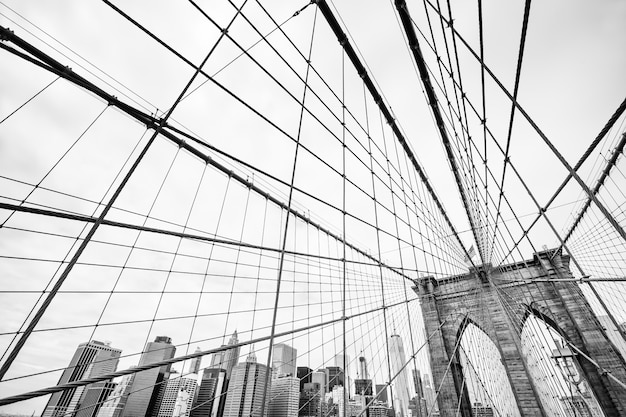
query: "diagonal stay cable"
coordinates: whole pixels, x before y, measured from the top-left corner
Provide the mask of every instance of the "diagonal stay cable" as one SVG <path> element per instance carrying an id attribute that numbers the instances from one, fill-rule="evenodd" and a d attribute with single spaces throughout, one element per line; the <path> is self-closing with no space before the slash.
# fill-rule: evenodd
<path id="1" fill-rule="evenodd" d="M 223 346 L 216 348 L 197 352 L 164 360 L 130 368 L 94 377 L 71 382 L 42 389 L 0 399 L 0 406 L 7 405 L 26 400 L 39 397 L 68 389 L 84 386 L 97 382 L 106 381 L 121 376 L 137 373 L 144 370 L 152 369 L 171 364 L 224 351 L 233 348 L 238 348 L 269 340 L 270 336 L 268 335 L 235 344 Z M 402 300 L 394 304 L 375 308 L 346 317 L 341 317 L 312 325 L 298 328 L 298 329 L 275 333 L 274 337 L 278 338 L 284 336 L 330 325 L 341 322 L 342 320 L 354 318 L 402 305 L 406 301 Z"/>
<path id="2" fill-rule="evenodd" d="M 32 62 L 71 81 L 90 92 L 95 94 L 145 125 L 154 129 L 160 126 L 159 133 L 177 145 L 183 148 L 203 161 L 209 163 L 240 183 L 249 188 L 283 209 L 288 211 L 305 222 L 318 228 L 324 233 L 341 243 L 344 239 L 321 225 L 314 222 L 306 215 L 292 208 L 288 208 L 285 203 L 257 186 L 247 179 L 229 169 L 208 155 L 196 148 L 166 129 L 168 121 L 161 119 L 157 119 L 138 110 L 114 97 L 39 50 L 4 27 L 0 27 L 0 37 L 4 36 L 42 60 L 40 61 L 0 43 L 1 47 L 19 55 Z M 357 251 L 373 261 L 389 268 L 386 264 L 350 242 L 346 242 L 349 247 Z M 454 230 L 450 222 L 451 229 Z"/>
<path id="3" fill-rule="evenodd" d="M 294 187 L 302 129 L 307 92 L 309 88 L 308 83 L 311 57 L 313 49 L 317 16 L 316 12 L 312 26 L 309 50 L 302 97 L 296 140 L 296 146 L 294 152 L 288 200 L 287 205 L 288 211 L 291 209 L 293 198 Z M 273 312 L 272 319 L 272 324 L 269 341 L 266 365 L 267 369 L 270 369 L 273 347 L 276 331 L 276 324 L 284 267 L 289 228 L 289 223 L 291 216 L 287 213 L 285 220 L 284 230 L 279 258 L 279 267 L 277 277 Z M 266 372 L 264 380 L 264 385 L 262 397 L 260 415 L 264 415 L 266 406 L 265 401 L 267 397 L 270 373 Z M 345 270 L 345 248 L 344 250 L 344 272 Z M 343 243 L 344 249 L 346 244 L 344 239 Z"/>
<path id="4" fill-rule="evenodd" d="M 381 96 L 364 66 L 333 13 L 325 0 L 317 0 L 317 5 L 327 21 L 359 75 L 362 79 L 371 95 L 397 139 L 401 144 L 422 182 L 426 187 L 434 202 L 438 209 L 442 214 L 446 223 L 452 231 L 458 243 L 467 257 L 470 258 L 468 252 L 451 222 L 442 204 L 436 194 L 429 180 L 410 147 L 389 109 Z"/>
<path id="5" fill-rule="evenodd" d="M 399 14 L 415 60 L 428 98 L 429 103 L 436 121 L 437 126 L 445 148 L 466 213 L 472 228 L 474 239 L 479 250 L 482 263 L 485 263 L 485 256 L 484 249 L 480 243 L 482 241 L 477 234 L 476 221 L 470 211 L 468 199 L 460 177 L 460 173 L 457 164 L 438 104 L 438 103 L 424 60 L 413 26 L 405 0 L 396 0 L 395 4 Z M 471 262 L 471 258 L 468 253 L 467 257 Z"/>
<path id="6" fill-rule="evenodd" d="M 609 175 L 611 170 L 615 165 L 619 157 L 623 153 L 626 142 L 626 132 L 625 132 L 615 148 L 611 157 L 607 162 L 603 171 L 597 181 L 592 191 L 593 195 L 597 195 Z M 569 230 L 567 231 L 563 240 L 566 243 L 572 235 L 583 217 L 589 208 L 592 202 L 589 197 L 581 209 Z"/>
<path id="7" fill-rule="evenodd" d="M 525 3 L 520 41 L 514 85 L 510 114 L 503 165 L 501 180 L 500 185 L 500 189 L 503 189 L 505 180 L 507 167 L 509 163 L 509 155 L 511 139 L 513 129 L 516 106 L 519 89 L 519 85 L 521 76 L 521 72 L 526 40 L 530 10 L 531 0 L 526 0 Z M 501 209 L 502 197 L 504 193 L 499 192 L 493 236 L 491 240 L 495 241 L 496 236 L 498 229 L 498 219 L 502 216 Z M 493 248 L 487 259 L 490 261 L 493 254 Z"/>
<path id="8" fill-rule="evenodd" d="M 159 134 L 160 134 L 166 121 L 171 115 L 182 98 L 199 74 L 201 69 L 211 56 L 217 45 L 217 42 L 211 49 L 185 86 L 166 115 L 162 118 L 144 147 L 126 174 L 96 221 L 93 225 L 58 279 L 50 292 L 31 320 L 25 331 L 20 338 L 0 369 L 0 381 L 9 369 L 36 326 L 49 306 L 76 263 L 108 213 Z M 0 27 L 0 39 L 8 40 L 49 64 L 54 61 L 45 54 L 20 39 L 7 29 Z M 57 68 L 61 65 L 57 63 L 56 69 L 72 74 L 72 70 L 66 67 Z M 88 82 L 75 74 L 78 83 Z"/>
<path id="9" fill-rule="evenodd" d="M 465 46 L 473 57 L 478 60 L 480 65 L 484 68 L 492 79 L 517 109 L 548 147 L 567 171 L 571 177 L 575 180 L 586 194 L 590 197 L 593 202 L 625 241 L 626 241 L 626 233 L 624 230 L 601 202 L 594 196 L 589 188 L 573 168 L 526 111 L 515 99 L 489 67 L 485 63 L 481 61 L 479 56 L 464 38 L 460 34 L 455 28 L 451 28 L 453 32 Z M 448 20 L 444 17 L 430 1 L 426 0 L 428 3 L 445 23 L 449 24 Z"/>

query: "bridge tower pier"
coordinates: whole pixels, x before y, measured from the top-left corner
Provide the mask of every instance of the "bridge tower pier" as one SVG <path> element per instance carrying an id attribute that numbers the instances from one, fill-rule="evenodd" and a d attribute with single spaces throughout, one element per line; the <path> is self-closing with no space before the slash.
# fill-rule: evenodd
<path id="1" fill-rule="evenodd" d="M 569 266 L 569 257 L 556 250 L 547 250 L 535 254 L 532 260 L 507 265 L 496 270 L 487 264 L 471 270 L 468 274 L 436 280 L 432 277 L 421 278 L 414 289 L 420 298 L 426 334 L 430 337 L 429 350 L 434 386 L 440 392 L 437 399 L 441 417 L 456 417 L 458 409 L 463 417 L 472 417 L 471 406 L 467 387 L 463 382 L 463 375 L 458 346 L 466 326 L 471 323 L 486 333 L 498 349 L 521 416 L 532 417 L 546 416 L 521 350 L 521 333 L 525 319 L 533 314 L 555 328 L 563 337 L 581 350 L 582 354 L 577 355 L 577 363 L 607 417 L 626 416 L 626 390 L 613 381 L 589 359 L 622 381 L 626 381 L 626 363 L 608 337 L 576 282 L 556 282 L 560 279 L 573 279 Z"/>

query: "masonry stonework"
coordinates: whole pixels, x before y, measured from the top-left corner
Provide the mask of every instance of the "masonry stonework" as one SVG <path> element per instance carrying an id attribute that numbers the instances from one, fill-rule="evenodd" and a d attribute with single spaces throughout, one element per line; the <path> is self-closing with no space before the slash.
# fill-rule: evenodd
<path id="1" fill-rule="evenodd" d="M 587 380 L 607 417 L 626 416 L 626 391 L 615 383 L 585 356 L 622 381 L 626 381 L 626 365 L 624 359 L 610 341 L 576 282 L 557 280 L 573 278 L 569 265 L 569 258 L 556 249 L 535 253 L 532 260 L 508 265 L 495 269 L 488 265 L 472 268 L 468 274 L 436 280 L 432 277 L 421 278 L 414 289 L 420 297 L 426 334 L 430 337 L 429 350 L 434 386 L 440 388 L 438 403 L 441 417 L 456 416 L 459 409 L 462 417 L 472 417 L 471 404 L 463 379 L 458 346 L 467 323 L 473 323 L 487 334 L 498 349 L 522 417 L 543 417 L 545 413 L 521 351 L 521 333 L 524 321 L 532 313 L 553 327 L 567 340 L 582 351 L 577 360 L 579 366 Z"/>

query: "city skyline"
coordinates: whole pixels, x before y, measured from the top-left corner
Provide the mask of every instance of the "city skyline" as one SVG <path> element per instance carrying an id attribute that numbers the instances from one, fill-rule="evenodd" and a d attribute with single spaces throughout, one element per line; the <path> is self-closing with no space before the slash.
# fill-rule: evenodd
<path id="1" fill-rule="evenodd" d="M 169 366 L 156 367 L 149 373 L 144 371 L 105 383 L 108 390 L 105 395 L 100 394 L 98 407 L 89 417 L 124 417 L 137 413 L 138 408 L 143 409 L 146 417 L 179 417 L 185 415 L 192 417 L 204 416 L 201 412 L 213 417 L 221 417 L 225 410 L 232 414 L 233 410 L 233 396 L 241 395 L 245 397 L 246 388 L 241 392 L 241 378 L 247 378 L 252 367 L 256 376 L 253 391 L 253 399 L 247 401 L 251 410 L 260 403 L 258 398 L 264 378 L 262 371 L 259 375 L 258 369 L 263 370 L 263 365 L 256 362 L 256 356 L 250 354 L 245 362 L 233 364 L 238 373 L 230 387 L 225 369 L 213 369 L 209 367 L 200 370 L 199 374 L 195 372 L 200 366 L 202 355 L 189 362 L 188 372 L 180 374 Z M 287 373 L 273 372 L 270 381 L 275 384 L 268 392 L 266 415 L 270 417 L 280 417 L 286 409 L 290 415 L 299 410 L 301 397 L 306 390 L 300 388 L 302 381 L 310 392 L 313 386 L 318 390 L 318 399 L 325 403 L 332 398 L 339 404 L 338 393 L 343 391 L 345 373 L 337 366 L 330 366 L 322 372 L 314 371 L 307 367 L 297 367 L 309 371 L 300 378 L 291 376 Z M 174 357 L 175 348 L 170 337 L 158 335 L 153 342 L 149 342 L 140 360 L 140 364 L 157 362 L 162 358 Z M 277 368 L 284 365 L 295 366 L 296 354 L 297 350 L 284 343 L 276 344 L 275 360 Z M 85 346 L 98 346 L 113 351 L 118 357 L 122 352 L 100 342 L 94 341 L 80 344 L 74 359 Z M 87 385 L 87 391 L 103 390 L 98 384 Z M 101 361 L 107 371 L 114 371 L 116 367 L 105 361 Z M 91 408 L 79 403 L 81 415 L 88 416 L 85 412 Z M 226 362 L 221 354 L 214 361 Z M 365 359 L 362 355 L 359 359 L 362 370 Z M 145 385 L 147 379 L 155 381 L 151 386 Z M 364 400 L 359 400 L 362 408 L 368 403 Z M 356 407 L 355 402 L 351 399 L 350 407 Z M 128 408 L 129 398 L 134 399 Z M 236 340 L 236 332 L 230 340 Z M 374 384 L 370 380 L 369 389 Z M 139 397 L 136 392 L 143 392 Z M 197 348 L 195 353 L 202 352 Z M 231 402 L 227 402 L 230 394 Z"/>
<path id="2" fill-rule="evenodd" d="M 152 417 L 187 412 L 191 394 L 175 384 L 196 379 L 196 398 L 205 384 L 202 413 L 221 414 L 241 375 L 264 372 L 263 398 L 272 397 L 271 380 L 288 374 L 300 378 L 298 390 L 313 399 L 317 388 L 333 415 L 348 414 L 372 401 L 374 413 L 383 413 L 382 396 L 399 417 L 438 411 L 433 398 L 445 395 L 438 412 L 470 414 L 475 404 L 509 416 L 560 413 L 598 405 L 609 416 L 626 409 L 620 386 L 626 385 L 626 221 L 623 215 L 626 198 L 626 125 L 624 29 L 626 3 L 573 0 L 494 2 L 334 2 L 325 0 L 196 2 L 37 2 L 2 0 L 0 7 L 0 390 L 0 411 L 46 417 Z M 255 403 L 258 391 L 252 386 L 240 389 L 243 403 L 248 392 Z M 574 376 L 588 382 L 567 383 Z"/>

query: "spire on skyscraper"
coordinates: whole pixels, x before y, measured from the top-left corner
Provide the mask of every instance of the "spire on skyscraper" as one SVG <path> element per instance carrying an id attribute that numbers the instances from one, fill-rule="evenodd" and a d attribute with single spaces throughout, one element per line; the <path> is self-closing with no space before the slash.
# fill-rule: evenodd
<path id="1" fill-rule="evenodd" d="M 200 370 L 202 357 L 198 355 L 198 357 L 192 359 L 190 363 L 189 372 L 190 373 L 194 374 L 198 374 Z M 201 352 L 201 351 L 200 347 L 196 347 L 195 353 L 197 353 Z"/>

